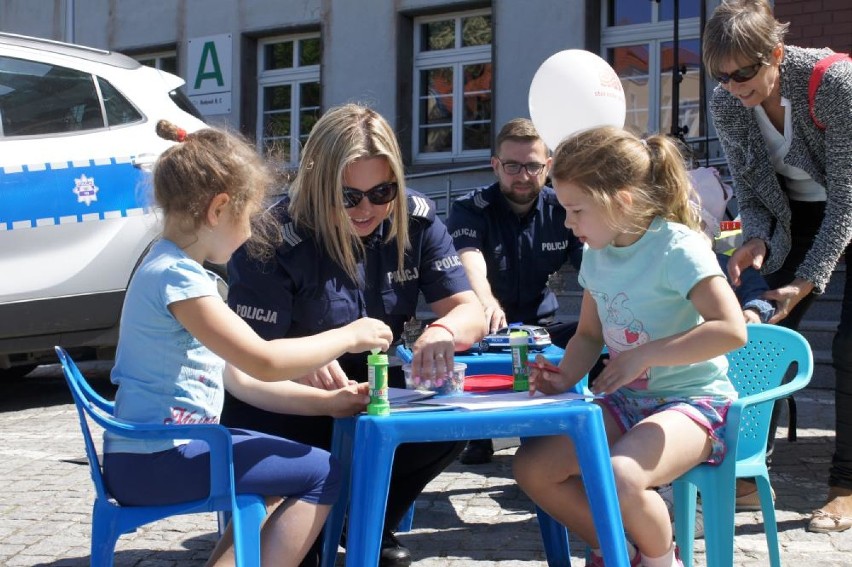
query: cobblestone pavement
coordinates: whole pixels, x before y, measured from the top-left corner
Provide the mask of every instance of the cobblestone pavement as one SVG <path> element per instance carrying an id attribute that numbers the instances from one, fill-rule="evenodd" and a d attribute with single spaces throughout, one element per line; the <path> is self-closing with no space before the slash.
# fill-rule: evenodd
<path id="1" fill-rule="evenodd" d="M 0 429 L 4 434 L 0 455 L 0 478 L 4 480 L 0 505 L 0 566 L 88 566 L 92 491 L 76 414 L 57 367 L 41 367 L 24 379 L 0 383 Z M 452 465 L 429 486 L 418 501 L 413 531 L 398 536 L 412 551 L 416 567 L 428 567 L 546 565 L 532 505 L 511 479 L 511 461 L 515 445 L 506 439 L 491 464 L 476 466 Z M 784 566 L 852 566 L 852 531 L 829 535 L 808 533 L 804 529 L 808 513 L 822 503 L 833 441 L 833 393 L 823 390 L 807 390 L 797 395 L 799 439 L 795 444 L 779 438 L 772 472 Z M 119 539 L 115 565 L 147 567 L 202 566 L 215 541 L 216 522 L 212 514 L 164 520 Z M 745 567 L 768 566 L 760 513 L 738 513 L 735 565 Z M 109 390 L 105 364 L 80 365 L 99 389 Z M 574 566 L 583 565 L 580 542 L 573 542 Z M 703 540 L 696 542 L 696 565 L 704 566 Z"/>

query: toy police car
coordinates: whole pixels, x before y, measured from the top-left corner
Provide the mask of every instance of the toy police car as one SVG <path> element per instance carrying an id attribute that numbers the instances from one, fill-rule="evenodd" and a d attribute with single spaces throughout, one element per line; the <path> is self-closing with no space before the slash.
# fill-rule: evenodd
<path id="1" fill-rule="evenodd" d="M 548 331 L 544 327 L 533 325 L 511 325 L 501 329 L 494 333 L 487 335 L 480 341 L 479 346 L 480 351 L 485 352 L 490 350 L 507 349 L 510 347 L 509 340 L 511 332 L 525 332 L 528 337 L 528 348 L 531 350 L 543 350 L 551 345 L 551 339 Z"/>

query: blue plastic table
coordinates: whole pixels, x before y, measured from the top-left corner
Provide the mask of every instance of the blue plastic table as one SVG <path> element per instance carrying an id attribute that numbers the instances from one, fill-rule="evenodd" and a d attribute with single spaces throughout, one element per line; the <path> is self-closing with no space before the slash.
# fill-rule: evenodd
<path id="1" fill-rule="evenodd" d="M 583 481 L 590 500 L 594 523 L 605 560 L 609 567 L 629 567 L 624 535 L 601 410 L 597 405 L 584 401 L 568 401 L 556 403 L 518 408 L 477 411 L 454 410 L 429 412 L 397 413 L 384 417 L 362 415 L 336 420 L 331 451 L 342 463 L 344 478 L 348 478 L 326 524 L 322 565 L 330 567 L 334 564 L 348 504 L 347 566 L 376 566 L 378 561 L 392 465 L 396 446 L 410 442 L 455 441 L 487 438 L 524 437 L 563 434 L 574 440 Z M 546 545 L 549 565 L 571 565 L 566 538 L 564 544 Z M 495 371 L 474 366 L 468 373 L 491 373 Z"/>

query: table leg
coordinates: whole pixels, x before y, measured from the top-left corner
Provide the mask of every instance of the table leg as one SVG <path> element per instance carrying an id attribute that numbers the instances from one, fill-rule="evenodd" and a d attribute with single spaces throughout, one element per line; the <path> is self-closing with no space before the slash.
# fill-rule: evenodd
<path id="1" fill-rule="evenodd" d="M 359 451 L 355 448 L 352 461 L 352 476 L 347 537 L 346 562 L 347 567 L 374 566 L 378 564 L 392 467 L 397 440 L 388 438 L 369 419 L 360 419 L 356 425 L 356 436 L 360 443 L 371 448 L 370 454 L 365 456 L 366 451 Z"/>
<path id="2" fill-rule="evenodd" d="M 570 567 L 571 563 L 570 558 L 570 549 L 567 528 L 561 524 L 544 511 L 540 507 L 536 506 L 536 512 L 546 556 L 548 567 Z"/>
<path id="3" fill-rule="evenodd" d="M 341 466 L 342 484 L 339 496 L 332 508 L 324 528 L 323 534 L 322 567 L 333 567 L 335 561 L 345 519 L 349 498 L 351 469 L 353 454 L 353 444 L 355 431 L 356 417 L 335 419 L 331 448 L 331 453 L 339 462 Z"/>
<path id="4" fill-rule="evenodd" d="M 577 419 L 569 433 L 573 440 L 586 492 L 588 496 L 595 527 L 605 562 L 608 567 L 629 567 L 624 532 L 611 464 L 610 455 L 601 411 L 598 406 L 590 404 L 590 412 L 586 419 Z"/>

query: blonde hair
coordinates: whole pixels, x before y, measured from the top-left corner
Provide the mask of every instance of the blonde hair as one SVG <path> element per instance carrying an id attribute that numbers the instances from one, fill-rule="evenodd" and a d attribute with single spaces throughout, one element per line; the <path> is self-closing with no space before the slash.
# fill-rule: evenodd
<path id="1" fill-rule="evenodd" d="M 671 139 L 663 135 L 653 135 L 644 140 L 625 130 L 609 126 L 586 130 L 570 137 L 560 143 L 554 153 L 551 175 L 556 182 L 569 182 L 582 188 L 598 205 L 602 206 L 612 227 L 628 233 L 641 234 L 655 216 L 683 224 L 700 232 L 700 220 L 689 200 L 694 192 L 687 173 L 682 153 Z M 627 190 L 633 199 L 630 209 L 619 215 L 623 204 L 615 198 L 620 190 Z"/>
<path id="2" fill-rule="evenodd" d="M 271 228 L 274 219 L 262 212 L 263 203 L 272 188 L 273 178 L 264 161 L 251 144 L 240 135 L 216 128 L 205 128 L 190 134 L 167 120 L 160 120 L 156 126 L 157 135 L 167 140 L 179 142 L 162 153 L 156 162 L 153 173 L 153 188 L 154 198 L 164 215 L 178 217 L 187 231 L 196 230 L 204 224 L 207 209 L 215 196 L 222 193 L 227 194 L 236 217 L 248 211 L 252 212 L 252 232 L 263 238 L 275 233 Z"/>
<path id="3" fill-rule="evenodd" d="M 720 74 L 722 65 L 729 61 L 739 61 L 743 60 L 766 63 L 768 56 L 776 46 L 782 43 L 790 23 L 780 23 L 775 19 L 770 6 L 766 0 L 728 0 L 722 2 L 714 11 L 706 24 L 702 40 L 702 56 L 705 68 L 713 76 Z"/>
<path id="4" fill-rule="evenodd" d="M 364 253 L 363 243 L 352 226 L 343 203 L 343 178 L 346 167 L 360 159 L 380 157 L 386 160 L 399 189 L 396 199 L 392 201 L 390 214 L 391 226 L 384 238 L 385 244 L 396 239 L 399 266 L 403 266 L 405 251 L 409 246 L 408 231 L 408 209 L 402 158 L 394 131 L 383 117 L 373 110 L 359 104 L 347 104 L 329 109 L 314 126 L 305 145 L 299 170 L 289 192 L 290 198 L 289 212 L 296 225 L 312 232 L 316 240 L 355 283 L 359 281 L 357 263 Z"/>

